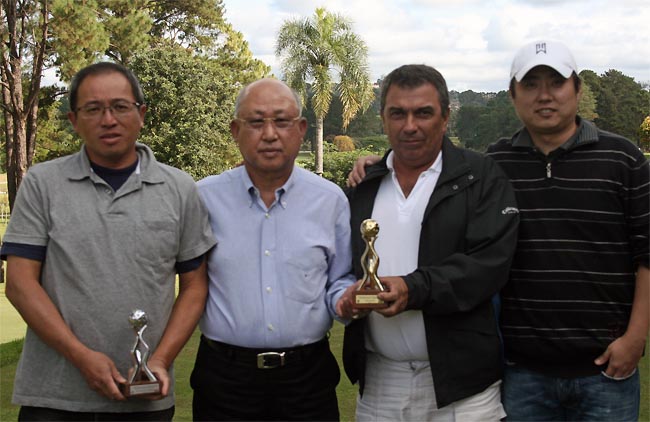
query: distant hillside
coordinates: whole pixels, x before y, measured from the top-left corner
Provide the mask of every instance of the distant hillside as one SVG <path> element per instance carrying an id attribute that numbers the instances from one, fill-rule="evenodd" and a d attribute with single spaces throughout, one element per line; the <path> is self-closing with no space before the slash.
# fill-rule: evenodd
<path id="1" fill-rule="evenodd" d="M 487 106 L 488 101 L 496 97 L 497 93 L 489 92 L 475 92 L 471 90 L 460 92 L 452 90 L 449 92 L 450 98 L 450 106 L 452 110 L 458 110 L 462 106 Z"/>

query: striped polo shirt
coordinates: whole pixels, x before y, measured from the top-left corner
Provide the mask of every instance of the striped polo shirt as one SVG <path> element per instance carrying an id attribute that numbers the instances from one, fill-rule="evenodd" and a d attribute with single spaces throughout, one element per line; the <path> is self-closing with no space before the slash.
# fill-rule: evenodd
<path id="1" fill-rule="evenodd" d="M 501 324 L 507 360 L 551 375 L 571 377 L 594 374 L 602 370 L 592 363 L 612 341 L 624 333 L 630 316 L 635 287 L 635 270 L 637 265 L 649 266 L 649 165 L 642 152 L 630 141 L 620 136 L 600 130 L 591 123 L 578 117 L 576 134 L 563 145 L 546 156 L 536 149 L 526 129 L 522 129 L 509 139 L 502 139 L 488 148 L 487 155 L 498 161 L 513 183 L 521 216 L 517 251 L 511 269 L 510 280 L 502 292 L 502 309 Z"/>

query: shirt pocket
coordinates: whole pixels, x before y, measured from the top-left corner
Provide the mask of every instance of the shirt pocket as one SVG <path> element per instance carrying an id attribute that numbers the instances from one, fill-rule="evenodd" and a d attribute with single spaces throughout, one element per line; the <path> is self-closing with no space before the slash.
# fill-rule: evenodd
<path id="1" fill-rule="evenodd" d="M 151 220 L 144 221 L 138 226 L 136 241 L 138 245 L 138 255 L 143 263 L 155 266 L 167 265 L 176 263 L 177 243 L 178 245 L 175 223 L 168 220 Z"/>
<path id="2" fill-rule="evenodd" d="M 284 265 L 288 282 L 284 285 L 286 297 L 304 303 L 313 303 L 324 295 L 328 274 L 327 258 L 323 250 L 317 247 L 312 247 L 301 251 L 287 251 L 284 255 Z"/>

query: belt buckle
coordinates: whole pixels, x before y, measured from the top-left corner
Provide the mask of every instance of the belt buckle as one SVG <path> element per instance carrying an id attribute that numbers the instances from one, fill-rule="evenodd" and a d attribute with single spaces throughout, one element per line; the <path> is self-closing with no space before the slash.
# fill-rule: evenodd
<path id="1" fill-rule="evenodd" d="M 271 369 L 279 367 L 284 366 L 285 362 L 285 352 L 267 352 L 263 353 L 259 353 L 257 356 L 257 369 Z"/>

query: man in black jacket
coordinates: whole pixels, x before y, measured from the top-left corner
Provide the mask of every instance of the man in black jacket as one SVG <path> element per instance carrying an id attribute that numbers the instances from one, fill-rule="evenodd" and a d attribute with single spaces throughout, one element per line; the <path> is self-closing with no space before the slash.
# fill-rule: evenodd
<path id="1" fill-rule="evenodd" d="M 355 272 L 358 278 L 364 273 L 359 261 L 365 247 L 358 228 L 364 219 L 372 218 L 379 222 L 380 232 L 375 245 L 381 261 L 378 272 L 386 291 L 378 295 L 390 306 L 372 312 L 365 318 L 352 322 L 346 329 L 344 347 L 345 369 L 351 381 L 361 383 L 357 406 L 357 420 L 497 420 L 505 416 L 501 403 L 499 389 L 502 359 L 495 310 L 491 299 L 506 282 L 517 236 L 518 212 L 513 191 L 507 177 L 492 160 L 477 153 L 455 147 L 445 135 L 449 116 L 449 98 L 445 80 L 435 69 L 424 65 L 406 65 L 392 71 L 383 82 L 381 97 L 381 117 L 392 148 L 380 162 L 368 169 L 366 178 L 349 192 Z"/>

